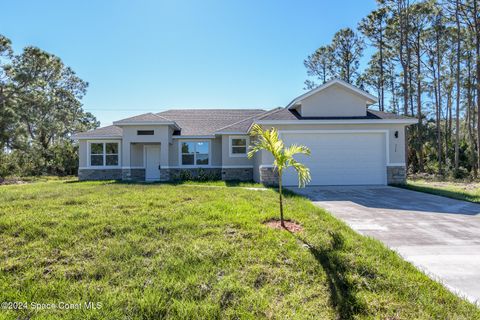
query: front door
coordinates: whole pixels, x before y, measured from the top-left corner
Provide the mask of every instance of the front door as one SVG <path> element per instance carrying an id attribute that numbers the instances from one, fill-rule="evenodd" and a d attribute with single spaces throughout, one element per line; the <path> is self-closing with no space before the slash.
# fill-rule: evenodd
<path id="1" fill-rule="evenodd" d="M 156 145 L 149 145 L 145 146 L 146 165 L 145 172 L 146 170 L 145 177 L 146 181 L 156 181 L 160 180 L 160 172 L 159 168 L 160 162 L 160 146 Z"/>

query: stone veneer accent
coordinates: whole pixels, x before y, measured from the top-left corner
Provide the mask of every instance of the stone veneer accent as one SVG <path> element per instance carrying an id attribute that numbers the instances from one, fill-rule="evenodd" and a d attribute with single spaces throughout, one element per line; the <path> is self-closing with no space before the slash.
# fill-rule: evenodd
<path id="1" fill-rule="evenodd" d="M 406 182 L 406 170 L 404 166 L 387 166 L 387 183 L 390 184 L 405 184 Z"/>
<path id="2" fill-rule="evenodd" d="M 277 186 L 278 184 L 278 175 L 276 171 L 275 172 L 273 167 L 260 167 L 260 182 L 265 185 L 270 186 Z"/>
<path id="3" fill-rule="evenodd" d="M 174 181 L 194 179 L 205 180 L 220 180 L 222 176 L 221 168 L 187 168 L 183 169 L 162 169 L 161 172 L 161 181 Z M 162 175 L 165 179 L 169 178 L 166 180 L 162 180 Z M 162 173 L 163 172 L 162 171 L 166 171 Z"/>
<path id="4" fill-rule="evenodd" d="M 122 169 L 79 169 L 78 172 L 78 176 L 79 180 L 121 180 L 122 178 Z"/>
<path id="5" fill-rule="evenodd" d="M 160 181 L 170 181 L 170 176 L 171 178 L 170 171 L 171 169 L 160 169 Z"/>
<path id="6" fill-rule="evenodd" d="M 122 180 L 131 181 L 145 181 L 145 169 L 122 169 Z"/>
<path id="7" fill-rule="evenodd" d="M 229 181 L 233 180 L 244 181 L 252 181 L 253 179 L 253 168 L 223 168 L 221 171 L 221 176 L 222 180 Z"/>

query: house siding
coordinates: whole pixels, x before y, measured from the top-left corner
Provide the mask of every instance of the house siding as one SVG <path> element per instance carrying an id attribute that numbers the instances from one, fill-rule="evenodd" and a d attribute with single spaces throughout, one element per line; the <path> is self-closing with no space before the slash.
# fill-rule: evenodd
<path id="1" fill-rule="evenodd" d="M 339 85 L 335 84 L 303 100 L 301 107 L 300 114 L 305 117 L 316 117 L 320 116 L 325 117 L 345 117 L 366 116 L 366 103 L 365 98 Z"/>
<path id="2" fill-rule="evenodd" d="M 248 138 L 248 135 L 222 135 L 221 138 L 222 163 L 224 167 L 229 167 L 240 166 L 238 167 L 252 166 L 253 168 L 254 163 L 253 159 L 249 159 L 247 156 L 231 157 L 230 154 L 230 137 L 234 136 L 238 136 Z"/>
<path id="3" fill-rule="evenodd" d="M 130 158 L 130 166 L 133 167 L 144 167 L 144 148 L 146 144 L 144 143 L 132 143 L 130 146 L 131 153 Z"/>
<path id="4" fill-rule="evenodd" d="M 168 125 L 144 125 L 142 126 L 121 126 L 123 131 L 122 148 L 122 166 L 126 168 L 133 167 L 132 160 L 136 161 L 139 159 L 132 159 L 132 148 L 137 148 L 136 144 L 161 144 L 160 163 L 161 166 L 169 166 L 169 147 L 164 147 L 170 145 L 171 141 L 171 131 Z M 154 130 L 154 135 L 137 135 L 137 130 Z M 143 150 L 142 152 L 142 159 L 143 157 Z"/>

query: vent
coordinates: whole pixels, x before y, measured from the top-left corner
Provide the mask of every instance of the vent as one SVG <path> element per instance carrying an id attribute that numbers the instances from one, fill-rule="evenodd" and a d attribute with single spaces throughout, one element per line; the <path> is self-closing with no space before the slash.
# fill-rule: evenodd
<path id="1" fill-rule="evenodd" d="M 154 130 L 137 130 L 137 135 L 154 135 Z"/>

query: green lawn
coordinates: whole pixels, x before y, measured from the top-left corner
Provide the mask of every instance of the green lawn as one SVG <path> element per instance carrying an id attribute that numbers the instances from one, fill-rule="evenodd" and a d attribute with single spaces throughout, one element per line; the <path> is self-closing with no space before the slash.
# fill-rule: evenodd
<path id="1" fill-rule="evenodd" d="M 407 184 L 401 187 L 407 188 L 412 190 L 424 192 L 439 195 L 456 199 L 469 201 L 473 202 L 480 203 L 480 183 L 476 182 L 442 182 L 438 181 L 418 180 L 408 180 Z"/>
<path id="2" fill-rule="evenodd" d="M 20 185 L 0 186 L 0 301 L 28 302 L 28 309 L 17 311 L 0 310 L 0 319 L 223 319 L 467 319 L 480 318 L 480 310 L 455 296 L 404 261 L 377 241 L 360 236 L 327 213 L 315 207 L 303 198 L 292 195 L 286 197 L 286 214 L 304 226 L 304 232 L 297 234 L 268 228 L 261 223 L 277 215 L 277 193 L 273 190 L 251 190 L 237 187 L 222 187 L 223 183 L 195 183 L 199 185 L 126 184 L 111 182 L 46 181 Z M 100 309 L 54 309 L 34 310 L 31 303 L 102 303 Z"/>

